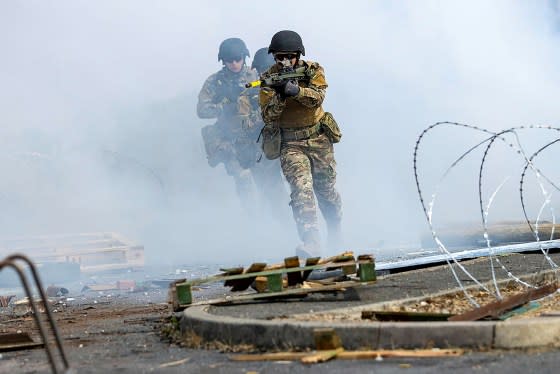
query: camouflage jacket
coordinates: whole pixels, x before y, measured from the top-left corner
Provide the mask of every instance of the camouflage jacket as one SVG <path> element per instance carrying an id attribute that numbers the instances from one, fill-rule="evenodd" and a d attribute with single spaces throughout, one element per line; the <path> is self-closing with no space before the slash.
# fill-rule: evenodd
<path id="1" fill-rule="evenodd" d="M 264 88 L 260 90 L 259 99 L 263 121 L 268 125 L 275 125 L 281 128 L 298 128 L 310 126 L 318 123 L 324 114 L 322 104 L 325 97 L 327 85 L 323 69 L 318 63 L 309 61 L 299 60 L 298 67 L 305 66 L 309 77 L 308 81 L 303 80 L 299 81 L 300 90 L 297 96 L 285 98 L 282 97 L 270 88 Z M 269 73 L 275 73 L 279 71 L 279 66 L 275 64 L 262 75 Z"/>
<path id="2" fill-rule="evenodd" d="M 258 79 L 256 71 L 246 66 L 238 73 L 234 73 L 225 67 L 216 73 L 207 78 L 198 96 L 197 115 L 201 118 L 206 119 L 217 118 L 216 124 L 228 132 L 236 133 L 253 127 L 258 116 L 258 93 L 256 89 L 245 89 L 245 84 Z"/>

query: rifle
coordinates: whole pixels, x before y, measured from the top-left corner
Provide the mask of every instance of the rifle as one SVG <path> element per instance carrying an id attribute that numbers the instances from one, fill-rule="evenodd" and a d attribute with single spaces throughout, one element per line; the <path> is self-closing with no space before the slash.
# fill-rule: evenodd
<path id="1" fill-rule="evenodd" d="M 245 86 L 246 88 L 261 87 L 271 87 L 278 86 L 282 84 L 287 81 L 294 80 L 308 80 L 309 76 L 306 72 L 306 67 L 302 66 L 295 69 L 291 67 L 284 67 L 280 72 L 276 73 L 262 74 L 259 80 L 247 83 Z"/>

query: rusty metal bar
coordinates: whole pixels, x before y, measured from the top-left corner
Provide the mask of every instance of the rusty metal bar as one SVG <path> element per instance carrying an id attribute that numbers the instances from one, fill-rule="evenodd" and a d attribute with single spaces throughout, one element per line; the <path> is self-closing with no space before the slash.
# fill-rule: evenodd
<path id="1" fill-rule="evenodd" d="M 473 309 L 462 314 L 459 314 L 448 318 L 448 321 L 474 321 L 486 318 L 497 318 L 503 313 L 528 302 L 548 295 L 554 292 L 558 289 L 558 284 L 554 282 L 538 288 L 514 295 L 502 300 L 495 301 L 478 308 Z"/>
<path id="2" fill-rule="evenodd" d="M 59 373 L 54 360 L 54 357 L 47 339 L 47 334 L 42 322 L 26 276 L 22 268 L 15 262 L 18 260 L 25 262 L 31 270 L 35 286 L 38 290 L 43 303 L 52 332 L 55 338 L 56 344 L 61 358 L 63 362 L 65 372 L 69 370 L 69 365 L 60 336 L 59 332 L 56 325 L 45 293 L 36 268 L 32 261 L 27 257 L 22 254 L 14 254 L 9 256 L 0 262 L 0 271 L 5 267 L 11 267 L 15 270 L 19 277 L 23 286 L 33 313 L 34 318 L 40 333 L 47 355 L 53 373 Z"/>

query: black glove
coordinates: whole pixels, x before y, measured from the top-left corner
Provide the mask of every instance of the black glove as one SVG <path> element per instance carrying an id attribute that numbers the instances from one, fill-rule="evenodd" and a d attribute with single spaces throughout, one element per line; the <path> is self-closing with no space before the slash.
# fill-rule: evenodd
<path id="1" fill-rule="evenodd" d="M 290 80 L 284 84 L 283 93 L 284 97 L 292 97 L 298 95 L 300 90 L 298 83 L 294 80 Z"/>
<path id="2" fill-rule="evenodd" d="M 283 95 L 285 87 L 286 82 L 285 82 L 274 85 L 269 86 L 278 94 Z"/>
<path id="3" fill-rule="evenodd" d="M 220 92 L 221 96 L 228 99 L 232 102 L 236 102 L 243 89 L 240 85 L 231 84 L 222 87 Z"/>

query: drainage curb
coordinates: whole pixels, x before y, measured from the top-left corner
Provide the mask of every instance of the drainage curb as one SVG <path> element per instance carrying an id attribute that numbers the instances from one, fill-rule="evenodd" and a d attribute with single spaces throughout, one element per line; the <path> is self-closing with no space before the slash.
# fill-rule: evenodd
<path id="1" fill-rule="evenodd" d="M 499 349 L 532 348 L 560 345 L 560 317 L 546 317 L 507 321 L 461 322 L 370 322 L 366 323 L 350 322 L 297 321 L 293 320 L 271 321 L 215 315 L 208 312 L 210 306 L 193 306 L 183 312 L 180 324 L 182 334 L 195 333 L 206 341 L 218 341 L 230 345 L 248 344 L 264 349 L 314 348 L 313 330 L 317 328 L 333 328 L 340 338 L 345 349 L 359 349 L 424 348 L 430 347 L 447 348 L 451 347 L 464 348 L 495 348 Z"/>

